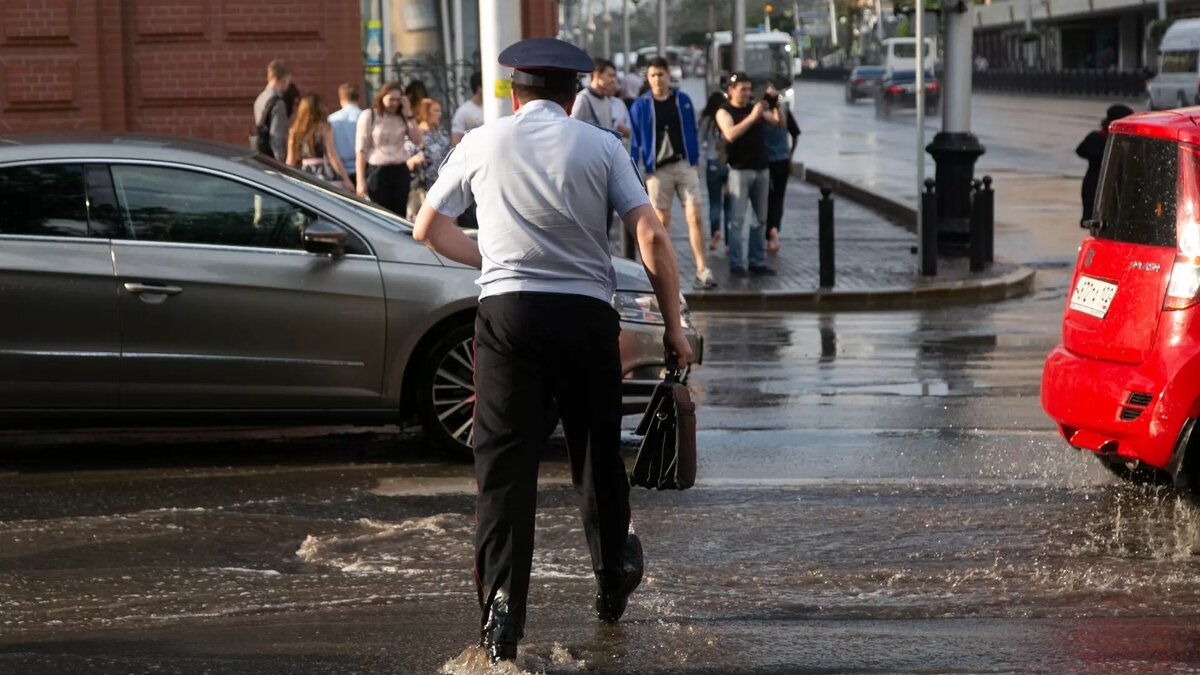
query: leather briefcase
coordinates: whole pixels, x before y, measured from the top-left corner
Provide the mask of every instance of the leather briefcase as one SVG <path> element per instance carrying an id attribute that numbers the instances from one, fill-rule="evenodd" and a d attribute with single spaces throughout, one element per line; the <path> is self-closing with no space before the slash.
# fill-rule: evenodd
<path id="1" fill-rule="evenodd" d="M 643 437 L 630 478 L 631 485 L 662 490 L 682 490 L 690 487 L 695 483 L 696 469 L 695 408 L 686 384 L 687 374 L 678 370 L 669 370 L 664 381 L 655 386 L 648 408 L 634 433 Z"/>

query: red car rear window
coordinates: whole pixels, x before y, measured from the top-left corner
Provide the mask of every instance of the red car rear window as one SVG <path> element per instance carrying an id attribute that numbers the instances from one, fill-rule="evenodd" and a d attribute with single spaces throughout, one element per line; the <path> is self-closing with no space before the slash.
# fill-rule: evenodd
<path id="1" fill-rule="evenodd" d="M 1135 244 L 1176 247 L 1177 145 L 1171 141 L 1114 133 L 1109 139 L 1099 183 L 1097 202 L 1098 238 Z"/>

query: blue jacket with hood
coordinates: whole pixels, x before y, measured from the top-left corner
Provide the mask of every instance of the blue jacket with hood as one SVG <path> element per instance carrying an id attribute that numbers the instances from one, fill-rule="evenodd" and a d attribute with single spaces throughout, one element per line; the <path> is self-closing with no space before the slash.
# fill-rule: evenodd
<path id="1" fill-rule="evenodd" d="M 647 175 L 655 173 L 655 159 L 657 148 L 657 130 L 652 93 L 648 91 L 636 100 L 631 109 L 632 136 L 631 145 L 631 154 L 635 162 L 641 166 Z M 695 110 L 690 97 L 676 88 L 672 88 L 679 111 L 684 142 L 683 153 L 690 166 L 697 166 L 700 157 Z"/>

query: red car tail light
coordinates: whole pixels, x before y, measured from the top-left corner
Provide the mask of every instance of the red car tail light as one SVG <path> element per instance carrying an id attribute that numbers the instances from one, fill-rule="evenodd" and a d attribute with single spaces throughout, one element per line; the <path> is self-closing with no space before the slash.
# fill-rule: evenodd
<path id="1" fill-rule="evenodd" d="M 1178 163 L 1176 221 L 1178 244 L 1178 252 L 1173 266 L 1163 307 L 1164 311 L 1188 309 L 1200 302 L 1200 148 L 1180 143 L 1178 151 Z"/>
<path id="2" fill-rule="evenodd" d="M 861 78 L 857 78 L 852 81 L 852 85 L 859 86 L 865 84 L 865 80 Z"/>
<path id="3" fill-rule="evenodd" d="M 929 91 L 938 91 L 940 86 L 936 83 L 931 83 L 926 85 L 926 90 Z"/>
<path id="4" fill-rule="evenodd" d="M 892 85 L 887 88 L 888 93 L 898 94 L 903 92 L 903 87 L 896 85 Z"/>

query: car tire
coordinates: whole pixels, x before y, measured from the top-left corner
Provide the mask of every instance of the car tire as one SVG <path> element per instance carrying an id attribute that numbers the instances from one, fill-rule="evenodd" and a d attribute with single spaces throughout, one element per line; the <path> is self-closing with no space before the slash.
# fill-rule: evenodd
<path id="1" fill-rule="evenodd" d="M 1185 96 L 1181 91 L 1178 95 L 1178 103 L 1177 108 L 1182 108 L 1189 107 Z"/>
<path id="2" fill-rule="evenodd" d="M 417 411 L 419 420 L 430 442 L 438 452 L 449 459 L 468 462 L 473 460 L 473 424 L 475 404 L 474 373 L 474 322 L 461 322 L 445 330 L 421 359 L 417 380 Z M 553 402 L 545 431 L 547 436 L 553 433 L 559 421 Z"/>
<path id="3" fill-rule="evenodd" d="M 1173 482 L 1166 472 L 1136 460 L 1129 462 L 1113 460 L 1103 455 L 1095 455 L 1104 467 L 1117 477 L 1130 484 L 1152 486 L 1170 486 Z"/>

